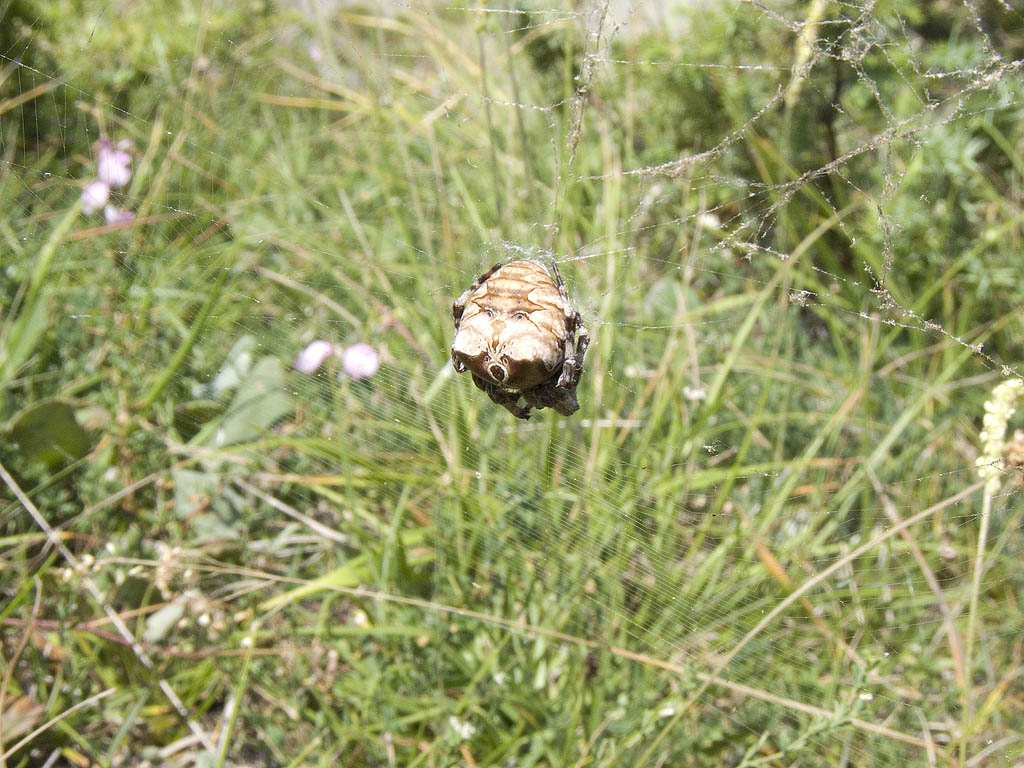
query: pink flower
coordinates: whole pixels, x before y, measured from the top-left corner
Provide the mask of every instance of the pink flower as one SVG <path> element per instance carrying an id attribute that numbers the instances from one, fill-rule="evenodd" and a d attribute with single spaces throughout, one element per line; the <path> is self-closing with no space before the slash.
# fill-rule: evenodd
<path id="1" fill-rule="evenodd" d="M 373 376 L 378 370 L 380 366 L 380 357 L 377 351 L 367 343 L 357 343 L 345 349 L 342 354 L 342 368 L 344 373 L 356 380 L 365 379 Z"/>
<path id="2" fill-rule="evenodd" d="M 334 350 L 334 346 L 329 342 L 322 340 L 315 340 L 305 347 L 296 357 L 293 363 L 294 368 L 301 373 L 312 374 L 321 366 L 328 356 L 332 354 Z"/>
<path id="3" fill-rule="evenodd" d="M 115 147 L 108 139 L 104 138 L 97 143 L 97 173 L 99 180 L 114 188 L 120 187 L 128 183 L 132 176 L 131 163 L 131 157 L 128 150 L 132 144 L 126 140 L 120 141 Z"/>
<path id="4" fill-rule="evenodd" d="M 117 224 L 129 222 L 133 220 L 135 216 L 134 212 L 128 210 L 122 207 L 116 207 L 109 204 L 104 207 L 104 214 L 107 224 Z"/>
<path id="5" fill-rule="evenodd" d="M 105 205 L 109 197 L 110 189 L 108 185 L 102 181 L 94 181 L 87 185 L 83 190 L 81 194 L 82 208 L 83 213 L 89 215 L 95 212 Z"/>

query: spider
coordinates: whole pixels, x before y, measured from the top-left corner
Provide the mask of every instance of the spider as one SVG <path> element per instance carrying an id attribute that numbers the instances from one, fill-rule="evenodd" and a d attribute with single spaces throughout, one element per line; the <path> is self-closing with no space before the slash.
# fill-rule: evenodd
<path id="1" fill-rule="evenodd" d="M 453 367 L 460 373 L 469 370 L 476 386 L 518 418 L 529 419 L 531 410 L 549 407 L 567 416 L 579 409 L 576 392 L 583 369 L 584 356 L 590 340 L 579 314 L 571 305 L 561 276 L 556 265 L 552 265 L 554 278 L 541 263 L 533 260 L 519 260 L 504 264 L 498 263 L 478 278 L 453 304 L 455 335 L 451 351 Z"/>

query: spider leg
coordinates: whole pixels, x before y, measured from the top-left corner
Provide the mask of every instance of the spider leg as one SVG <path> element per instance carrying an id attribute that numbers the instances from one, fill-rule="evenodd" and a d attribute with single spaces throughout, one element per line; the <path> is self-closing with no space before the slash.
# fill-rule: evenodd
<path id="1" fill-rule="evenodd" d="M 477 281 L 477 285 L 484 283 L 489 278 L 499 269 L 504 265 L 503 262 L 496 263 L 489 269 L 479 277 Z"/>
<path id="2" fill-rule="evenodd" d="M 572 309 L 565 284 L 556 263 L 552 263 L 552 269 L 555 281 L 566 317 L 567 323 L 567 333 L 563 348 L 563 362 L 562 369 L 556 385 L 561 388 L 567 388 L 573 386 L 574 378 L 578 380 L 577 368 L 582 368 L 582 356 L 578 350 L 578 344 L 574 349 L 574 342 L 577 331 L 582 325 L 580 315 Z M 583 333 L 587 333 L 584 328 Z"/>
<path id="3" fill-rule="evenodd" d="M 451 356 L 452 365 L 454 369 L 457 373 L 464 373 L 467 369 L 465 365 L 455 354 L 454 349 L 452 349 Z"/>
<path id="4" fill-rule="evenodd" d="M 570 330 L 564 343 L 562 371 L 558 379 L 557 386 L 564 388 L 573 386 L 579 379 L 583 366 L 583 361 L 586 350 L 589 345 L 590 338 L 579 314 L 574 312 L 570 325 Z"/>
<path id="5" fill-rule="evenodd" d="M 575 378 L 577 382 L 582 371 L 585 354 L 591 341 L 589 334 L 577 315 L 577 320 L 579 327 L 579 334 L 577 340 L 575 352 L 575 365 L 576 371 Z"/>
<path id="6" fill-rule="evenodd" d="M 565 298 L 567 298 L 565 290 L 564 281 L 557 266 L 557 262 L 552 262 L 552 269 L 556 285 L 559 289 L 561 295 Z"/>
<path id="7" fill-rule="evenodd" d="M 551 408 L 563 415 L 570 416 L 580 408 L 573 387 L 561 388 L 554 384 L 549 382 L 533 388 L 524 390 L 521 394 L 528 405 L 539 410 L 545 408 Z"/>
<path id="8" fill-rule="evenodd" d="M 505 390 L 481 379 L 475 374 L 471 375 L 476 386 L 486 393 L 493 402 L 503 407 L 518 418 L 526 420 L 530 417 L 531 408 L 529 404 L 525 406 L 519 406 L 518 401 L 520 397 L 520 393 Z"/>
<path id="9" fill-rule="evenodd" d="M 590 337 L 585 327 L 580 323 L 579 332 L 574 349 L 571 354 L 567 354 L 562 374 L 557 383 L 561 396 L 551 406 L 564 415 L 570 415 L 580 407 L 576 398 L 576 390 L 582 374 L 585 354 L 590 342 Z"/>
<path id="10" fill-rule="evenodd" d="M 579 410 L 579 404 L 575 394 L 575 390 L 571 390 L 566 392 L 564 396 L 553 400 L 549 406 L 562 415 L 566 416 L 570 416 L 574 413 Z"/>

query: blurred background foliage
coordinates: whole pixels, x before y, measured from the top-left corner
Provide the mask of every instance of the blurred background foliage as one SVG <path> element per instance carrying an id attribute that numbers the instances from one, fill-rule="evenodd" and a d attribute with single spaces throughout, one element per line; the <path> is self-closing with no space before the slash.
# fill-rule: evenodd
<path id="1" fill-rule="evenodd" d="M 973 660 L 962 656 L 977 535 L 974 499 L 958 503 L 855 560 L 749 643 L 722 671 L 715 667 L 791 591 L 874 536 L 971 485 L 983 400 L 1021 355 L 1022 13 L 1001 1 L 712 3 L 666 11 L 666 24 L 602 25 L 600 8 L 517 9 L 491 14 L 440 5 L 388 10 L 345 3 L 131 3 L 0 0 L 0 302 L 0 462 L 13 478 L 0 492 L 4 747 L 87 696 L 113 691 L 8 755 L 8 764 L 159 765 L 927 765 L 1020 759 L 1022 743 L 1019 480 L 1010 476 L 993 521 Z M 489 264 L 542 250 L 555 254 L 594 335 L 577 420 L 543 416 L 518 427 L 446 368 L 451 301 Z M 110 198 L 135 216 L 124 226 L 79 211 L 101 137 L 132 141 L 132 180 Z M 295 354 L 314 338 L 375 344 L 384 366 L 367 382 L 337 377 L 337 360 L 313 376 L 290 369 Z M 155 664 L 148 668 L 109 623 L 103 605 L 118 612 Z M 22 488 L 76 560 L 69 563 L 25 511 Z M 710 671 L 756 690 L 703 686 Z M 178 692 L 187 719 L 158 687 Z"/>

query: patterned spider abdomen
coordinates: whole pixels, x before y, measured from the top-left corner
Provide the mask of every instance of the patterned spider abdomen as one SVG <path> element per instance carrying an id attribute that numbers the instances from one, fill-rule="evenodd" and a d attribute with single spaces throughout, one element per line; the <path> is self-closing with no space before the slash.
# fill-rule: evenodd
<path id="1" fill-rule="evenodd" d="M 534 387 L 550 379 L 562 366 L 569 321 L 572 311 L 563 300 L 558 286 L 543 265 L 531 260 L 519 260 L 507 264 L 486 275 L 479 284 L 472 287 L 455 303 L 463 308 L 461 317 L 457 317 L 457 331 L 451 352 L 465 367 L 484 380 L 505 389 L 518 390 Z"/>

